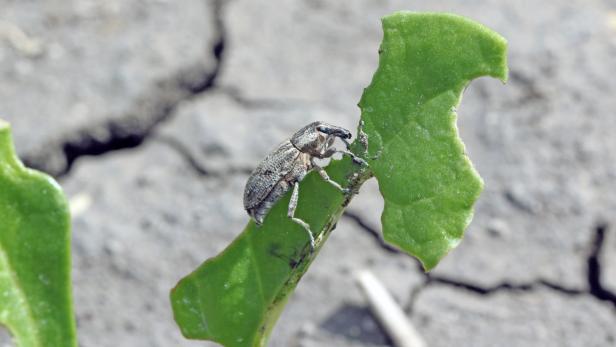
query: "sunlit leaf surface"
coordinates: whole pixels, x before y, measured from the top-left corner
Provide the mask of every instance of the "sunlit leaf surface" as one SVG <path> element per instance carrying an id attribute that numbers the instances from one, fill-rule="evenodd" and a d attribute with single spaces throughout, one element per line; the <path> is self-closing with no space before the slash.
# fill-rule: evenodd
<path id="1" fill-rule="evenodd" d="M 482 181 L 465 154 L 463 144 L 457 133 L 455 108 L 459 104 L 462 92 L 472 79 L 486 75 L 505 80 L 507 75 L 506 54 L 506 41 L 497 34 L 478 24 L 462 17 L 445 14 L 426 14 L 400 12 L 383 19 L 384 38 L 380 50 L 380 62 L 371 84 L 365 91 L 360 103 L 366 132 L 370 138 L 369 157 L 376 158 L 370 164 L 385 200 L 382 222 L 385 239 L 420 259 L 426 270 L 433 268 L 443 256 L 459 243 L 472 217 L 473 205 L 482 189 Z"/>
<path id="2" fill-rule="evenodd" d="M 47 175 L 25 168 L 15 155 L 9 125 L 0 120 L 0 323 L 4 324 L 11 331 L 18 346 L 23 347 L 76 346 L 75 327 L 71 298 L 70 259 L 70 221 L 68 207 L 64 196 L 59 186 Z"/>

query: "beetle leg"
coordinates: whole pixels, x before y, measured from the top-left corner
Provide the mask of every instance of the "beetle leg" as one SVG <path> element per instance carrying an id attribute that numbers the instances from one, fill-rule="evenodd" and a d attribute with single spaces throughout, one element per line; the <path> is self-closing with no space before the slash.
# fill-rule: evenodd
<path id="1" fill-rule="evenodd" d="M 312 160 L 311 159 L 311 163 L 314 168 L 325 181 L 329 183 L 342 192 L 342 193 L 347 194 L 351 191 L 350 190 L 346 188 L 342 188 L 338 183 L 332 180 L 331 179 L 328 175 L 326 171 Z"/>
<path id="2" fill-rule="evenodd" d="M 354 163 L 361 165 L 368 166 L 368 163 L 363 159 L 357 156 L 353 153 L 348 150 L 348 149 L 350 145 L 348 141 L 344 139 L 340 138 L 344 142 L 347 149 L 343 150 L 339 150 L 333 147 L 329 148 L 320 154 L 315 156 L 321 159 L 328 158 L 332 156 L 333 154 L 337 153 L 341 153 L 341 154 L 350 156 Z"/>
<path id="3" fill-rule="evenodd" d="M 331 147 L 319 154 L 315 156 L 321 159 L 329 158 L 330 157 L 338 151 L 335 148 Z"/>
<path id="4" fill-rule="evenodd" d="M 355 155 L 355 154 L 348 150 L 348 149 L 350 145 L 347 141 L 343 139 L 344 142 L 347 148 L 346 150 L 336 150 L 335 152 L 350 156 L 351 158 L 355 164 L 368 166 L 368 163 L 363 159 Z"/>
<path id="5" fill-rule="evenodd" d="M 310 247 L 311 253 L 314 252 L 315 246 L 315 241 L 311 230 L 308 224 L 302 220 L 294 216 L 298 201 L 299 195 L 299 182 L 295 182 L 293 188 L 292 195 L 288 207 L 288 217 L 294 222 L 298 224 L 303 227 L 308 234 L 310 239 Z"/>
<path id="6" fill-rule="evenodd" d="M 345 139 L 341 138 L 341 139 L 344 143 L 346 147 L 346 150 L 337 150 L 336 152 L 344 154 L 350 156 L 354 163 L 358 164 L 359 165 L 363 165 L 368 166 L 367 162 L 353 153 L 348 150 L 350 146 L 350 143 Z"/>

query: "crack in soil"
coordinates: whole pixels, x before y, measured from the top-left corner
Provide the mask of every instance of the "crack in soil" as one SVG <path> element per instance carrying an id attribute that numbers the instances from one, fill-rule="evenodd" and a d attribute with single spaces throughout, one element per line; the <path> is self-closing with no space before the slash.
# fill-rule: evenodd
<path id="1" fill-rule="evenodd" d="M 536 101 L 541 101 L 546 99 L 545 93 L 537 86 L 536 81 L 532 78 L 521 72 L 514 69 L 509 72 L 509 79 L 512 83 L 516 83 L 520 85 L 524 91 L 524 93 L 516 103 L 517 105 L 521 104 L 528 103 Z"/>
<path id="2" fill-rule="evenodd" d="M 423 290 L 427 288 L 427 282 L 424 277 L 424 281 L 416 285 L 411 289 L 409 299 L 407 303 L 404 307 L 404 312 L 408 315 L 406 316 L 413 317 L 415 305 L 420 295 L 423 291 Z"/>
<path id="3" fill-rule="evenodd" d="M 213 170 L 208 168 L 202 164 L 194 157 L 189 148 L 188 148 L 180 141 L 175 138 L 159 134 L 152 135 L 152 140 L 168 146 L 179 154 L 196 174 L 200 176 L 208 177 L 221 178 L 230 175 L 248 175 L 252 172 L 252 168 L 248 167 L 230 167 L 219 170 Z"/>
<path id="4" fill-rule="evenodd" d="M 343 216 L 355 222 L 362 230 L 366 232 L 376 241 L 378 245 L 386 251 L 393 254 L 406 254 L 395 247 L 387 243 L 382 237 L 380 232 L 368 225 L 364 219 L 358 214 L 347 209 L 344 211 Z"/>
<path id="5" fill-rule="evenodd" d="M 60 141 L 59 145 L 52 144 L 47 146 L 36 154 L 24 158 L 24 162 L 28 166 L 45 172 L 57 178 L 65 176 L 70 172 L 76 160 L 84 156 L 96 156 L 119 150 L 134 148 L 145 142 L 159 125 L 172 117 L 177 106 L 183 102 L 191 99 L 215 87 L 223 63 L 226 38 L 226 31 L 222 15 L 224 0 L 215 0 L 213 4 L 214 27 L 216 39 L 211 48 L 211 53 L 215 59 L 214 67 L 209 67 L 205 62 L 200 61 L 181 69 L 170 77 L 156 81 L 150 89 L 142 95 L 123 116 L 118 119 L 88 126 Z M 57 153 L 60 147 L 62 153 Z"/>
<path id="6" fill-rule="evenodd" d="M 547 288 L 570 296 L 576 296 L 586 294 L 586 292 L 582 290 L 572 288 L 568 288 L 545 279 L 540 279 L 532 282 L 524 283 L 518 283 L 502 282 L 493 286 L 485 287 L 475 284 L 436 275 L 425 274 L 426 278 L 426 285 L 439 284 L 460 288 L 481 295 L 489 295 L 500 291 L 521 292 L 526 292 L 533 291 L 541 287 Z"/>
<path id="7" fill-rule="evenodd" d="M 441 285 L 463 290 L 485 297 L 489 296 L 496 293 L 504 291 L 514 293 L 532 292 L 541 288 L 546 288 L 558 292 L 567 296 L 577 296 L 588 295 L 588 291 L 572 288 L 568 288 L 545 279 L 540 279 L 532 282 L 524 283 L 516 283 L 504 282 L 488 287 L 484 287 L 477 284 L 449 278 L 448 277 L 431 275 L 422 271 L 420 264 L 418 262 L 418 269 L 424 276 L 424 282 L 414 287 L 411 291 L 408 303 L 404 309 L 409 316 L 413 315 L 415 305 L 423 291 L 429 287 Z"/>
<path id="8" fill-rule="evenodd" d="M 490 286 L 484 286 L 474 283 L 424 272 L 420 263 L 416 262 L 418 271 L 424 276 L 424 282 L 415 287 L 411 291 L 409 303 L 405 310 L 408 314 L 412 313 L 414 303 L 422 290 L 432 285 L 443 285 L 462 289 L 479 295 L 486 296 L 502 291 L 515 292 L 529 292 L 544 288 L 569 296 L 589 295 L 599 300 L 609 302 L 616 310 L 616 293 L 605 288 L 602 282 L 602 273 L 601 254 L 605 241 L 605 237 L 608 227 L 606 223 L 598 223 L 595 229 L 595 234 L 587 260 L 587 273 L 588 289 L 580 289 L 567 287 L 547 279 L 538 279 L 532 282 L 520 283 L 514 283 L 506 281 Z M 360 229 L 368 233 L 380 247 L 391 253 L 400 254 L 407 254 L 385 242 L 379 232 L 370 226 L 357 214 L 347 210 L 342 215 L 356 222 Z"/>
<path id="9" fill-rule="evenodd" d="M 603 286 L 601 278 L 602 271 L 601 258 L 601 254 L 608 226 L 603 223 L 599 223 L 595 228 L 595 234 L 587 260 L 587 271 L 588 289 L 583 290 L 581 289 L 569 288 L 545 279 L 539 279 L 533 282 L 516 284 L 505 282 L 500 283 L 490 287 L 485 287 L 472 283 L 426 273 L 419 267 L 417 268 L 424 274 L 426 281 L 420 290 L 422 290 L 431 285 L 438 284 L 450 286 L 463 289 L 477 294 L 486 296 L 500 291 L 523 292 L 530 292 L 542 287 L 570 296 L 588 295 L 598 300 L 609 302 L 616 310 L 616 294 L 610 291 Z M 418 294 L 411 293 L 411 296 L 415 301 Z M 413 311 L 411 306 L 408 311 Z"/>
<path id="10" fill-rule="evenodd" d="M 587 257 L 589 294 L 599 300 L 609 302 L 616 310 L 616 293 L 612 292 L 604 287 L 602 280 L 602 270 L 601 257 L 602 251 L 605 241 L 605 235 L 608 229 L 608 225 L 604 223 L 598 223 L 595 228 L 595 234 L 588 258 Z"/>
<path id="11" fill-rule="evenodd" d="M 309 104 L 309 102 L 301 100 L 290 100 L 282 99 L 284 100 L 269 98 L 250 98 L 243 95 L 240 89 L 234 86 L 228 85 L 217 87 L 218 91 L 232 99 L 237 104 L 246 109 L 288 109 L 296 107 L 300 104 Z"/>

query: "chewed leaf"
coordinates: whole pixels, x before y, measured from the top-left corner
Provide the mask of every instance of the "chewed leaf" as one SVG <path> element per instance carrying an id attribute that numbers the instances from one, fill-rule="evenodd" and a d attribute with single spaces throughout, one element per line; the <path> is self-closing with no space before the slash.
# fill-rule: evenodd
<path id="1" fill-rule="evenodd" d="M 433 267 L 444 254 L 458 242 L 471 216 L 472 206 L 481 188 L 481 182 L 464 154 L 464 148 L 457 135 L 453 107 L 458 104 L 462 90 L 471 79 L 486 74 L 505 79 L 505 40 L 480 25 L 452 15 L 398 13 L 384 19 L 383 25 L 385 32 L 379 69 L 361 101 L 362 114 L 368 139 L 370 167 L 353 163 L 348 159 L 332 161 L 327 168 L 330 177 L 336 182 L 357 192 L 362 184 L 374 174 L 378 179 L 386 204 L 383 220 L 386 239 L 419 257 L 427 268 Z M 303 229 L 287 217 L 288 194 L 275 205 L 259 229 L 251 222 L 237 238 L 219 255 L 206 261 L 192 273 L 183 278 L 171 292 L 171 301 L 175 319 L 184 335 L 189 338 L 215 341 L 227 347 L 265 346 L 269 334 L 289 297 L 330 233 L 354 194 L 343 194 L 312 172 L 300 183 L 300 196 L 296 216 L 310 225 L 316 240 L 316 253 L 308 253 L 308 237 Z M 364 157 L 366 141 L 356 141 L 352 146 L 355 154 Z"/>
<path id="2" fill-rule="evenodd" d="M 76 346 L 75 327 L 71 298 L 70 281 L 70 221 L 68 207 L 64 196 L 59 186 L 49 177 L 41 173 L 25 168 L 15 155 L 8 124 L 0 120 L 0 323 L 6 325 L 13 335 L 19 347 Z"/>
<path id="3" fill-rule="evenodd" d="M 505 80 L 507 75 L 506 54 L 506 41 L 496 33 L 468 19 L 448 14 L 427 14 L 401 12 L 383 18 L 384 37 L 380 50 L 380 62 L 371 84 L 364 92 L 360 104 L 366 132 L 370 140 L 370 165 L 378 181 L 385 203 L 382 221 L 385 239 L 419 258 L 426 270 L 433 268 L 460 240 L 472 217 L 473 205 L 482 189 L 482 181 L 465 154 L 464 146 L 457 133 L 455 108 L 460 102 L 462 91 L 472 79 L 486 75 Z"/>

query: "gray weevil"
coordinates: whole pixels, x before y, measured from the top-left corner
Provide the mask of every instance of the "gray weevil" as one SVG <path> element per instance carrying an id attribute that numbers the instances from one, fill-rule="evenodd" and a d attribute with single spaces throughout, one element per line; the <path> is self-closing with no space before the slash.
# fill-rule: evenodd
<path id="1" fill-rule="evenodd" d="M 311 170 L 317 170 L 322 178 L 345 194 L 349 191 L 330 179 L 325 170 L 314 161 L 315 158 L 328 158 L 337 153 L 349 155 L 356 164 L 367 165 L 365 161 L 348 150 L 349 144 L 347 140 L 351 138 L 351 134 L 348 130 L 319 121 L 310 124 L 297 131 L 291 138 L 280 143 L 276 149 L 266 156 L 251 174 L 245 187 L 244 196 L 244 208 L 257 225 L 261 225 L 265 217 L 274 204 L 287 192 L 292 188 L 293 192 L 289 203 L 287 216 L 294 222 L 303 227 L 309 235 L 311 252 L 315 247 L 313 234 L 308 224 L 295 216 L 295 212 L 299 196 L 299 183 Z M 340 138 L 345 144 L 347 148 L 343 150 L 335 149 L 333 145 L 336 137 Z"/>

